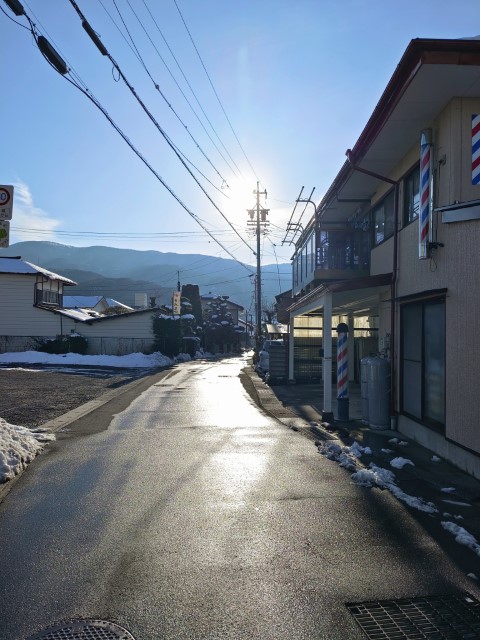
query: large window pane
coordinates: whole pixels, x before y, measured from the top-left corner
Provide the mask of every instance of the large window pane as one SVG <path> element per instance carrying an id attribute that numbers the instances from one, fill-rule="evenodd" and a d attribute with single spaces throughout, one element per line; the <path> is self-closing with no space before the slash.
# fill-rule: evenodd
<path id="1" fill-rule="evenodd" d="M 419 419 L 422 419 L 422 406 L 421 397 L 422 385 L 421 362 L 408 361 L 404 361 L 403 366 L 403 411 Z"/>
<path id="2" fill-rule="evenodd" d="M 404 411 L 415 417 L 421 419 L 422 415 L 422 304 L 405 305 L 402 309 L 402 355 L 403 359 L 402 376 L 402 406 Z"/>
<path id="3" fill-rule="evenodd" d="M 403 306 L 402 313 L 403 335 L 403 355 L 404 359 L 421 362 L 422 354 L 422 304 L 411 304 Z"/>
<path id="4" fill-rule="evenodd" d="M 445 307 L 443 303 L 425 305 L 424 314 L 424 352 L 425 356 L 424 371 L 424 411 L 425 417 L 437 422 L 443 423 L 445 417 L 444 412 L 445 362 Z"/>
<path id="5" fill-rule="evenodd" d="M 436 428 L 445 424 L 445 300 L 427 300 L 403 305 L 401 312 L 401 339 L 402 411 Z"/>

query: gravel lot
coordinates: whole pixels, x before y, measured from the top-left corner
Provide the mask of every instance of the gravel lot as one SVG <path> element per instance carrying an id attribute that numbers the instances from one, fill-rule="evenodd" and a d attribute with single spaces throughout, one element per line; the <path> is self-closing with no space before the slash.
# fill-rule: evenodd
<path id="1" fill-rule="evenodd" d="M 34 428 L 104 394 L 106 392 L 128 383 L 144 375 L 146 371 L 138 370 L 99 369 L 82 367 L 77 369 L 72 368 L 65 372 L 43 366 L 29 369 L 23 368 L 0 368 L 0 417 L 9 423 Z"/>

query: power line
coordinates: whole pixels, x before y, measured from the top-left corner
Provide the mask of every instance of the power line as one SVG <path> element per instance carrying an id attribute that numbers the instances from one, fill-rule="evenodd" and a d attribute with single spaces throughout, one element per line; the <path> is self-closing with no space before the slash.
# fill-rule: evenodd
<path id="1" fill-rule="evenodd" d="M 272 245 L 275 256 L 276 263 L 277 267 L 278 280 L 279 288 L 279 293 L 282 293 L 282 290 L 280 278 L 280 273 L 277 255 L 275 249 L 275 244 L 271 241 L 270 237 L 269 239 Z"/>
<path id="2" fill-rule="evenodd" d="M 128 28 L 115 0 L 114 5 L 125 28 L 130 39 L 131 43 L 129 42 L 116 23 L 114 19 L 102 3 L 102 6 L 109 17 L 122 36 L 129 47 L 137 58 L 152 82 L 156 90 L 181 124 L 194 143 L 197 148 L 214 170 L 222 181 L 222 188 L 224 184 L 228 187 L 227 181 L 210 159 L 178 114 L 151 74 L 142 57 L 138 49 Z M 210 181 L 184 154 L 181 154 L 184 159 L 191 164 L 202 177 L 214 188 L 225 197 L 228 197 L 227 194 Z M 155 46 L 144 26 L 142 22 L 128 0 L 126 1 L 150 41 Z M 178 147 L 177 150 L 181 153 Z"/>
<path id="3" fill-rule="evenodd" d="M 164 232 L 112 232 L 78 231 L 70 231 L 54 229 L 48 230 L 43 228 L 25 227 L 20 227 L 10 226 L 12 230 L 35 233 L 85 237 L 107 237 L 123 239 L 152 238 L 166 238 L 170 237 L 175 240 L 183 236 L 188 237 L 195 236 L 199 236 L 203 237 L 204 234 L 200 231 L 186 231 Z M 226 230 L 222 232 L 220 231 L 214 232 L 218 234 L 230 233 Z"/>
<path id="4" fill-rule="evenodd" d="M 241 143 L 226 112 L 215 88 L 201 56 L 190 32 L 183 16 L 178 5 L 176 0 L 173 0 L 180 16 L 191 41 L 209 81 L 213 91 L 225 117 L 236 140 L 246 159 L 254 175 L 258 182 L 260 181 Z"/>
<path id="5" fill-rule="evenodd" d="M 145 32 L 158 56 L 194 115 L 198 121 L 200 125 L 220 156 L 233 174 L 236 176 L 235 170 L 230 164 L 216 144 L 200 118 L 163 57 L 156 46 L 149 34 Z M 173 52 L 165 38 L 153 15 L 144 0 L 143 1 L 146 9 L 180 70 L 197 102 L 204 113 L 208 122 L 208 119 L 193 89 L 190 85 Z M 122 37 L 133 52 L 138 57 L 133 48 L 111 14 L 101 0 L 99 0 L 102 7 Z M 212 129 L 221 143 L 219 136 L 210 121 L 209 123 Z"/>
<path id="6" fill-rule="evenodd" d="M 143 2 L 155 25 L 165 43 L 171 54 L 185 81 L 202 112 L 206 120 L 223 148 L 240 175 L 243 177 L 239 168 L 226 148 L 216 131 L 197 97 L 195 92 L 192 87 L 172 50 L 164 36 L 161 30 L 147 5 L 145 0 Z M 235 171 L 228 165 L 235 175 Z M 221 157 L 225 160 L 224 156 Z M 204 128 L 206 132 L 205 126 Z"/>
<path id="7" fill-rule="evenodd" d="M 134 145 L 111 117 L 103 106 L 88 89 L 83 81 L 74 79 L 68 76 L 75 76 L 79 77 L 77 73 L 73 74 L 64 61 L 43 36 L 39 36 L 36 26 L 22 7 L 23 14 L 30 25 L 30 30 L 40 51 L 49 64 L 67 81 L 74 86 L 86 96 L 102 113 L 112 126 L 145 165 L 181 206 L 222 249 L 236 262 L 249 271 L 252 271 L 250 267 L 239 261 L 204 225 L 198 216 L 192 211 L 187 206 L 164 180 Z M 103 46 L 97 35 L 91 29 L 92 35 L 97 38 L 100 51 Z"/>
<path id="8" fill-rule="evenodd" d="M 130 91 L 154 125 L 171 148 L 181 163 L 197 184 L 210 202 L 236 234 L 252 253 L 254 253 L 252 249 L 233 226 L 225 215 L 203 187 L 183 159 L 169 137 L 148 109 L 134 88 L 128 80 L 118 64 L 105 47 L 79 8 L 75 0 L 69 0 L 81 20 L 85 30 L 99 50 L 102 54 L 109 59 Z"/>

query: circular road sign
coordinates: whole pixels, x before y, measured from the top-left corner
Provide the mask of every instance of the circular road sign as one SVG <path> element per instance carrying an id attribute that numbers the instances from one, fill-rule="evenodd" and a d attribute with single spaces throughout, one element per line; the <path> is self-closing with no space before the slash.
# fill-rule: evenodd
<path id="1" fill-rule="evenodd" d="M 4 206 L 8 204 L 11 198 L 10 191 L 3 187 L 0 187 L 0 206 Z"/>

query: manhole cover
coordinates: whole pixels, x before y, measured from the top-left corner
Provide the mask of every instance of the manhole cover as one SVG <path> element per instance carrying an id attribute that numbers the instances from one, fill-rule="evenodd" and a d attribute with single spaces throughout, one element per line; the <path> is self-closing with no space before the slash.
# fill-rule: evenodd
<path id="1" fill-rule="evenodd" d="M 74 620 L 52 626 L 29 637 L 27 640 L 135 640 L 131 634 L 123 628 L 113 623 L 99 620 Z"/>
<path id="2" fill-rule="evenodd" d="M 346 606 L 368 638 L 378 640 L 402 640 L 406 639 L 413 640 L 427 639 L 436 640 L 471 640 L 480 638 L 480 603 L 469 594 L 422 597 L 395 600 L 373 601 L 358 603 L 347 603 Z"/>

